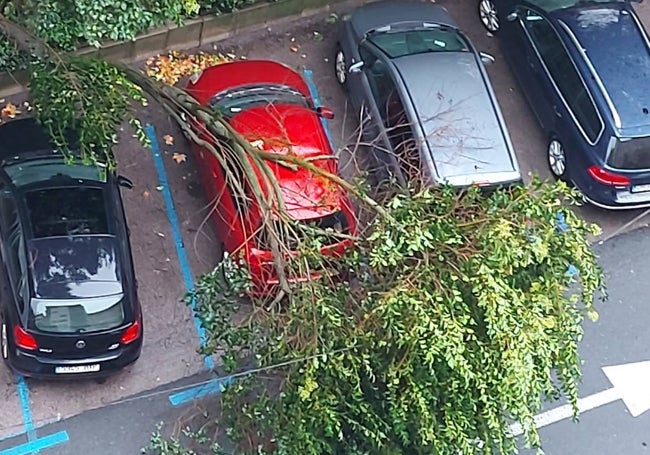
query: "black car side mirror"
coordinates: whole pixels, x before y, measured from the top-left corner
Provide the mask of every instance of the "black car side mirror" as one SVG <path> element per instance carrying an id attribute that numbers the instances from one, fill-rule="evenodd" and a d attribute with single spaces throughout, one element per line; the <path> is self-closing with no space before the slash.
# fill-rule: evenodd
<path id="1" fill-rule="evenodd" d="M 125 176 L 119 175 L 117 179 L 119 186 L 124 187 L 130 189 L 132 189 L 134 186 L 133 182 Z"/>

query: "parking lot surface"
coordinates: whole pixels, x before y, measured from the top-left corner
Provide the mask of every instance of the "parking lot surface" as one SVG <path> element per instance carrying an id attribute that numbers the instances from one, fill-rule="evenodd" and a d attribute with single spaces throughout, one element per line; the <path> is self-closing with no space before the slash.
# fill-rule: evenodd
<path id="1" fill-rule="evenodd" d="M 209 270 L 218 262 L 220 251 L 206 209 L 189 148 L 176 126 L 153 104 L 142 115 L 142 122 L 153 126 L 151 133 L 157 138 L 158 148 L 147 150 L 126 132 L 122 136 L 117 151 L 120 172 L 135 183 L 133 190 L 123 190 L 139 289 L 144 314 L 145 340 L 141 358 L 132 367 L 100 384 L 93 382 L 55 382 L 21 381 L 9 372 L 4 365 L 0 366 L 0 397 L 4 400 L 0 417 L 0 455 L 3 449 L 2 440 L 16 433 L 26 433 L 47 423 L 65 418 L 206 371 L 206 363 L 197 353 L 200 343 L 195 321 L 189 308 L 180 301 L 187 291 L 192 279 Z M 358 123 L 334 77 L 333 60 L 336 40 L 337 20 L 354 2 L 337 6 L 336 15 L 323 14 L 269 24 L 204 49 L 213 52 L 231 53 L 237 58 L 277 60 L 311 75 L 322 103 L 333 108 L 337 116 L 328 125 L 334 147 L 341 155 L 341 169 L 344 175 L 352 175 L 354 168 L 364 161 L 364 150 L 355 148 L 358 136 Z M 546 142 L 501 54 L 497 40 L 485 32 L 478 19 L 475 0 L 437 0 L 439 4 L 446 6 L 480 50 L 493 54 L 497 60 L 488 69 L 517 153 L 523 175 L 535 173 L 550 179 L 544 156 Z M 647 224 L 643 211 L 608 212 L 590 207 L 579 208 L 580 215 L 604 228 L 603 238 Z M 643 4 L 636 7 L 647 28 L 650 24 L 650 6 Z M 187 154 L 187 161 L 177 163 L 173 158 L 174 152 Z M 166 144 L 165 135 L 173 136 L 173 144 Z"/>

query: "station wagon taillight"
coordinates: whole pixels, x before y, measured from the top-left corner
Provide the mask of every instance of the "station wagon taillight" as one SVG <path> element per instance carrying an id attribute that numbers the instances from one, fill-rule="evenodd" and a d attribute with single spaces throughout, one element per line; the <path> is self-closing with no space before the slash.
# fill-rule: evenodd
<path id="1" fill-rule="evenodd" d="M 613 173 L 595 165 L 591 165 L 587 170 L 590 176 L 596 181 L 601 184 L 609 186 L 624 187 L 630 185 L 630 181 L 627 177 L 617 174 Z"/>
<path id="2" fill-rule="evenodd" d="M 28 350 L 36 350 L 38 347 L 37 343 L 34 337 L 23 329 L 23 328 L 18 325 L 14 327 L 14 340 L 17 346 L 20 348 Z"/>
<path id="3" fill-rule="evenodd" d="M 119 341 L 123 344 L 128 344 L 136 340 L 140 337 L 140 324 L 138 319 L 130 326 L 126 330 Z"/>

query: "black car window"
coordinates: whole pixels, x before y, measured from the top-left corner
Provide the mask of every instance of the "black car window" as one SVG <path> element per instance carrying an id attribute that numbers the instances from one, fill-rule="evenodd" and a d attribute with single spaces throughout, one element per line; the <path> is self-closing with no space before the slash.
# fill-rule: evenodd
<path id="1" fill-rule="evenodd" d="M 90 234 L 106 234 L 110 233 L 104 192 L 100 187 L 61 187 L 33 190 L 25 193 L 25 199 L 34 238 Z"/>
<path id="2" fill-rule="evenodd" d="M 113 329 L 124 323 L 124 300 L 118 239 L 111 235 L 77 235 L 73 236 L 34 239 L 28 241 L 33 292 L 33 297 L 30 301 L 30 323 L 40 330 L 60 333 L 89 332 Z"/>
<path id="3" fill-rule="evenodd" d="M 290 104 L 309 108 L 309 102 L 305 96 L 299 91 L 288 86 L 267 84 L 265 85 L 259 85 L 239 87 L 234 89 L 219 93 L 209 100 L 208 105 L 212 108 L 216 109 L 225 115 L 235 115 L 240 112 L 256 106 L 271 104 Z"/>
<path id="4" fill-rule="evenodd" d="M 537 12 L 530 10 L 523 10 L 522 21 L 534 46 L 537 50 L 543 62 L 566 104 L 575 117 L 579 127 L 590 142 L 594 143 L 598 138 L 603 128 L 603 124 L 596 107 L 583 81 L 559 36 L 549 22 Z"/>
<path id="5" fill-rule="evenodd" d="M 15 200 L 11 194 L 3 194 L 3 210 L 2 217 L 3 229 L 7 235 L 6 248 L 7 257 L 5 258 L 7 265 L 7 270 L 12 288 L 14 289 L 19 310 L 23 312 L 25 303 L 29 298 L 26 276 L 27 272 L 27 263 L 24 248 L 24 240 L 22 228 L 19 219 Z"/>
<path id="6" fill-rule="evenodd" d="M 469 47 L 466 41 L 455 29 L 446 27 L 438 26 L 418 29 L 380 31 L 371 34 L 368 40 L 374 44 L 390 57 L 395 58 L 422 53 L 435 52 L 465 52 L 469 51 Z"/>

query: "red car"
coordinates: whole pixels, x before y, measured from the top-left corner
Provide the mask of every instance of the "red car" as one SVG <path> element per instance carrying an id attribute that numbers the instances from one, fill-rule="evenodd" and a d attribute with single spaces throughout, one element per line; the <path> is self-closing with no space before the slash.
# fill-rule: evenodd
<path id="1" fill-rule="evenodd" d="M 309 88 L 300 74 L 277 62 L 251 60 L 221 64 L 207 69 L 191 78 L 186 88 L 202 105 L 220 111 L 233 128 L 254 146 L 271 153 L 296 155 L 302 158 L 320 157 L 310 162 L 329 173 L 338 173 L 337 162 L 320 118 L 334 118 L 329 108 L 315 107 Z M 265 240 L 266 232 L 261 226 L 261 211 L 255 202 L 231 190 L 219 161 L 212 153 L 200 145 L 192 143 L 203 187 L 209 202 L 214 205 L 212 216 L 226 251 L 231 254 L 241 253 L 246 261 L 257 293 L 265 293 L 278 284 L 278 275 L 275 270 L 272 255 Z M 325 229 L 330 228 L 337 232 L 353 235 L 357 229 L 351 203 L 345 191 L 327 179 L 303 168 L 293 169 L 268 159 L 268 164 L 279 187 L 288 216 L 292 219 Z M 340 255 L 351 243 L 333 235 L 331 244 L 324 247 L 321 252 L 332 256 Z M 290 280 L 306 280 L 314 277 L 297 276 Z M 256 172 L 263 188 L 261 173 Z M 239 182 L 245 182 L 243 175 Z"/>

